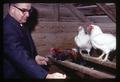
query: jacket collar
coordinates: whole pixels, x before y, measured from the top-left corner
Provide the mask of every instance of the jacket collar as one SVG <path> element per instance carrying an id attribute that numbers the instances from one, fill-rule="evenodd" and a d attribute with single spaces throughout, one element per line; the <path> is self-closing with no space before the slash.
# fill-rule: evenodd
<path id="1" fill-rule="evenodd" d="M 10 23 L 15 23 L 13 24 L 19 26 L 17 27 L 22 27 L 19 22 L 15 19 L 9 14 L 7 14 L 6 18 L 11 21 L 13 21 Z"/>

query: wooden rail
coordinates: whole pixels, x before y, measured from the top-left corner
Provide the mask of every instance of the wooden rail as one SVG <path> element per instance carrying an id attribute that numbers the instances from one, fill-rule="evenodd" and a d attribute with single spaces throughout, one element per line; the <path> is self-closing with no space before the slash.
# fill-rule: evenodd
<path id="1" fill-rule="evenodd" d="M 53 62 L 58 63 L 56 64 L 60 64 L 73 70 L 75 70 L 79 72 L 87 75 L 92 77 L 100 79 L 104 79 L 108 78 L 111 79 L 115 78 L 115 76 L 110 74 L 99 71 L 89 68 L 88 67 L 76 64 L 69 61 L 65 61 L 55 60 L 54 58 L 50 57 L 48 58 Z"/>
<path id="2" fill-rule="evenodd" d="M 102 62 L 98 60 L 93 57 L 89 56 L 86 55 L 88 54 L 82 54 L 83 59 L 87 61 L 88 61 L 102 65 L 108 67 L 115 69 L 116 69 L 116 63 L 110 62 Z"/>

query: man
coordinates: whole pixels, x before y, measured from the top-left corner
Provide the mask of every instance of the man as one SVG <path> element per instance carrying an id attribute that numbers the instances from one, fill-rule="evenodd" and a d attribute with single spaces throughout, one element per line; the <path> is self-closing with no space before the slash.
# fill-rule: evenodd
<path id="1" fill-rule="evenodd" d="M 32 38 L 29 31 L 22 25 L 25 23 L 26 23 L 28 17 L 29 17 L 31 10 L 31 4 L 29 3 L 14 3 L 10 5 L 10 7 L 8 15 L 5 17 L 4 22 L 4 38 L 4 61 L 3 68 L 4 78 L 38 78 L 45 79 L 43 78 L 50 79 L 62 79 L 66 78 L 66 75 L 63 75 L 60 73 L 47 74 L 49 73 L 39 65 L 47 65 L 47 63 L 48 59 L 37 54 Z"/>

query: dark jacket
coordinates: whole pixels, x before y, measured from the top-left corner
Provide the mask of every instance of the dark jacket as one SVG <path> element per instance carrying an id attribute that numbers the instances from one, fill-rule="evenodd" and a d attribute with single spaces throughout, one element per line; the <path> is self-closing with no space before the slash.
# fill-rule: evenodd
<path id="1" fill-rule="evenodd" d="M 46 70 L 44 69 L 39 65 L 35 62 L 35 57 L 37 54 L 35 47 L 35 46 L 31 37 L 31 34 L 24 28 L 26 27 L 22 27 L 21 28 L 20 23 L 19 23 L 12 17 L 8 14 L 5 18 L 4 21 L 3 34 L 4 52 L 3 69 L 4 78 L 45 78 L 47 74 L 48 74 Z"/>

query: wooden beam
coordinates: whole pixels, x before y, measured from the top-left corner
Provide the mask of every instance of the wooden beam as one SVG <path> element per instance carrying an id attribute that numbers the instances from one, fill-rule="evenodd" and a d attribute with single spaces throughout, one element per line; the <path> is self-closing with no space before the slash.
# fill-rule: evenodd
<path id="1" fill-rule="evenodd" d="M 95 57 L 88 56 L 87 54 L 82 54 L 83 59 L 87 61 L 88 61 L 102 65 L 108 67 L 115 69 L 116 69 L 116 63 L 110 62 L 102 62 L 96 59 L 95 58 Z"/>
<path id="2" fill-rule="evenodd" d="M 80 9 L 85 8 L 85 9 L 88 8 L 94 8 L 95 7 L 96 8 L 98 6 L 94 5 L 91 5 L 87 6 L 75 6 Z M 115 4 L 113 3 L 106 3 L 107 6 L 113 6 Z"/>
<path id="3" fill-rule="evenodd" d="M 93 15 L 91 16 L 87 16 L 87 17 L 95 22 L 102 23 L 111 23 L 116 24 L 106 15 L 102 16 L 104 15 Z"/>
<path id="4" fill-rule="evenodd" d="M 86 17 L 85 17 L 83 13 L 78 10 L 77 11 L 77 7 L 76 9 L 72 4 L 65 4 L 65 5 L 72 13 L 74 15 L 81 21 L 86 22 L 90 24 L 93 22 L 91 21 Z"/>
<path id="5" fill-rule="evenodd" d="M 86 8 L 84 9 L 89 8 L 93 8 L 98 6 L 95 5 L 91 5 L 87 6 L 77 6 L 78 9 L 83 9 Z"/>
<path id="6" fill-rule="evenodd" d="M 116 22 L 116 16 L 113 15 L 114 12 L 111 10 L 110 11 L 110 7 L 109 9 L 105 4 L 101 4 L 97 3 L 95 4 L 104 11 L 113 22 Z"/>
<path id="7" fill-rule="evenodd" d="M 85 16 L 89 16 L 100 15 L 107 15 L 97 7 L 85 8 L 81 8 L 75 7 L 82 12 L 84 12 Z"/>
<path id="8" fill-rule="evenodd" d="M 55 60 L 54 58 L 50 57 L 48 58 L 53 62 L 58 63 L 56 64 L 60 64 L 73 70 L 77 71 L 79 74 L 79 72 L 87 75 L 95 78 L 101 79 L 105 79 L 110 78 L 110 79 L 115 78 L 115 76 L 110 74 L 99 71 L 89 68 L 88 67 L 76 64 L 69 61 L 65 61 Z"/>

